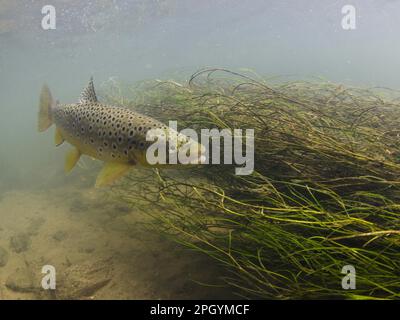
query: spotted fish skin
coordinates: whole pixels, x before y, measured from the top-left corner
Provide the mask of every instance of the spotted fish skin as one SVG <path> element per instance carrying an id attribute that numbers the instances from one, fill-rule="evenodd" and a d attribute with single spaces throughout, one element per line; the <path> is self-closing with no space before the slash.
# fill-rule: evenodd
<path id="1" fill-rule="evenodd" d="M 168 127 L 155 119 L 125 108 L 111 106 L 100 103 L 97 99 L 92 78 L 81 95 L 78 103 L 61 105 L 55 102 L 48 87 L 44 86 L 41 90 L 38 120 L 38 130 L 42 132 L 48 129 L 51 125 L 56 124 L 55 142 L 57 146 L 66 141 L 76 147 L 67 154 L 64 171 L 69 172 L 76 164 L 82 154 L 104 161 L 105 165 L 97 178 L 96 186 L 109 185 L 129 171 L 135 165 L 153 165 L 148 163 L 146 155 L 147 148 L 154 142 L 146 140 L 147 132 L 152 129 L 157 129 L 157 136 L 167 138 L 176 136 L 176 146 L 173 152 L 177 153 L 183 145 L 195 146 L 198 153 L 194 153 L 194 159 L 204 159 L 204 146 Z M 164 164 L 158 164 L 155 166 L 164 166 Z"/>
<path id="2" fill-rule="evenodd" d="M 152 118 L 124 108 L 108 106 L 100 103 L 92 102 L 63 105 L 58 106 L 54 109 L 53 116 L 54 122 L 66 141 L 77 147 L 81 153 L 85 154 L 106 162 L 120 162 L 146 165 L 144 153 L 151 142 L 146 141 L 146 135 L 148 130 L 158 128 L 164 130 L 168 128 L 162 123 Z"/>

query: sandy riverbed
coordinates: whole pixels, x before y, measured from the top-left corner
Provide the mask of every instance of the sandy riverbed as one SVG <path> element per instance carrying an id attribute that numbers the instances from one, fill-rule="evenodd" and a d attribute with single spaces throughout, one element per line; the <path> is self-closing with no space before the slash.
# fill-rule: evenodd
<path id="1" fill-rule="evenodd" d="M 155 232 L 150 232 L 146 226 L 149 218 L 131 208 L 106 197 L 104 193 L 91 187 L 69 185 L 65 187 L 38 191 L 26 190 L 4 191 L 0 196 L 0 299 L 162 299 L 229 298 L 233 296 L 226 289 L 200 285 L 195 282 L 217 284 L 219 270 L 211 265 L 207 257 L 186 250 Z M 56 269 L 57 291 L 41 289 L 41 269 L 43 265 L 53 265 Z"/>

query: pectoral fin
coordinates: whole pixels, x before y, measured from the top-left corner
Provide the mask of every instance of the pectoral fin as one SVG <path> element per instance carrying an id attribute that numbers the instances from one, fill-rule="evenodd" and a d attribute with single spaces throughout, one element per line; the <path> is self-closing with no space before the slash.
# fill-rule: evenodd
<path id="1" fill-rule="evenodd" d="M 126 164 L 110 162 L 105 164 L 105 165 L 99 174 L 96 181 L 96 188 L 106 186 L 111 184 L 116 180 L 120 178 L 124 175 L 132 168 L 132 164 Z"/>
<path id="2" fill-rule="evenodd" d="M 80 151 L 76 148 L 74 148 L 67 153 L 66 157 L 65 168 L 65 172 L 68 173 L 71 171 L 79 160 L 81 155 Z"/>
<path id="3" fill-rule="evenodd" d="M 55 136 L 55 145 L 57 146 L 61 145 L 64 141 L 64 139 L 62 135 L 60 130 L 57 128 L 56 127 Z"/>

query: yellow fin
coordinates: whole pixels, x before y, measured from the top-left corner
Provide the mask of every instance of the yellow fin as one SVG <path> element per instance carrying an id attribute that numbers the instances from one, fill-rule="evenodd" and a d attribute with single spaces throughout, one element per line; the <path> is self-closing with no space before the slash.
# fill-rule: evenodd
<path id="1" fill-rule="evenodd" d="M 99 174 L 96 181 L 96 188 L 106 186 L 111 184 L 116 180 L 120 178 L 125 174 L 132 168 L 132 164 L 117 163 L 113 162 L 110 162 L 105 164 L 105 165 Z"/>
<path id="2" fill-rule="evenodd" d="M 67 153 L 66 157 L 65 168 L 65 172 L 67 173 L 71 171 L 79 160 L 79 159 L 81 155 L 80 151 L 76 148 L 74 148 Z"/>
<path id="3" fill-rule="evenodd" d="M 39 107 L 38 122 L 38 132 L 42 132 L 48 129 L 52 124 L 52 110 L 55 105 L 55 102 L 52 97 L 51 93 L 49 89 L 45 84 L 41 90 Z"/>
<path id="4" fill-rule="evenodd" d="M 60 130 L 57 128 L 56 127 L 55 136 L 55 145 L 57 146 L 61 145 L 64 141 L 64 139 L 62 135 Z"/>

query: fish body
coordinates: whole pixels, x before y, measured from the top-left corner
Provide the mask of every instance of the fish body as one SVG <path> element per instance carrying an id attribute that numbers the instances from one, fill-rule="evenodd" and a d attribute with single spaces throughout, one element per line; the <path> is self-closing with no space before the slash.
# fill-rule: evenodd
<path id="1" fill-rule="evenodd" d="M 55 109 L 54 116 L 54 122 L 62 137 L 67 141 L 79 149 L 81 153 L 106 162 L 113 162 L 115 161 L 125 163 L 147 165 L 146 160 L 142 156 L 149 144 L 146 140 L 147 131 L 154 128 L 168 130 L 164 124 L 152 118 L 137 113 L 128 109 L 103 105 L 99 103 L 80 103 L 61 106 Z"/>
<path id="2" fill-rule="evenodd" d="M 59 145 L 66 141 L 75 147 L 67 154 L 65 169 L 68 173 L 75 165 L 82 154 L 105 162 L 106 165 L 98 177 L 96 185 L 100 186 L 110 184 L 125 173 L 135 165 L 149 166 L 146 156 L 146 150 L 154 142 L 146 141 L 146 136 L 149 130 L 158 129 L 167 136 L 171 134 L 171 129 L 161 122 L 153 118 L 125 108 L 106 105 L 99 102 L 96 96 L 92 78 L 88 85 L 82 93 L 79 102 L 74 104 L 60 104 L 54 101 L 47 86 L 43 87 L 40 99 L 39 124 L 39 131 L 46 131 L 53 123 L 56 127 L 55 144 Z M 185 136 L 175 133 L 178 137 L 178 148 L 185 143 L 196 143 Z M 204 152 L 203 147 L 199 144 L 199 156 Z"/>

